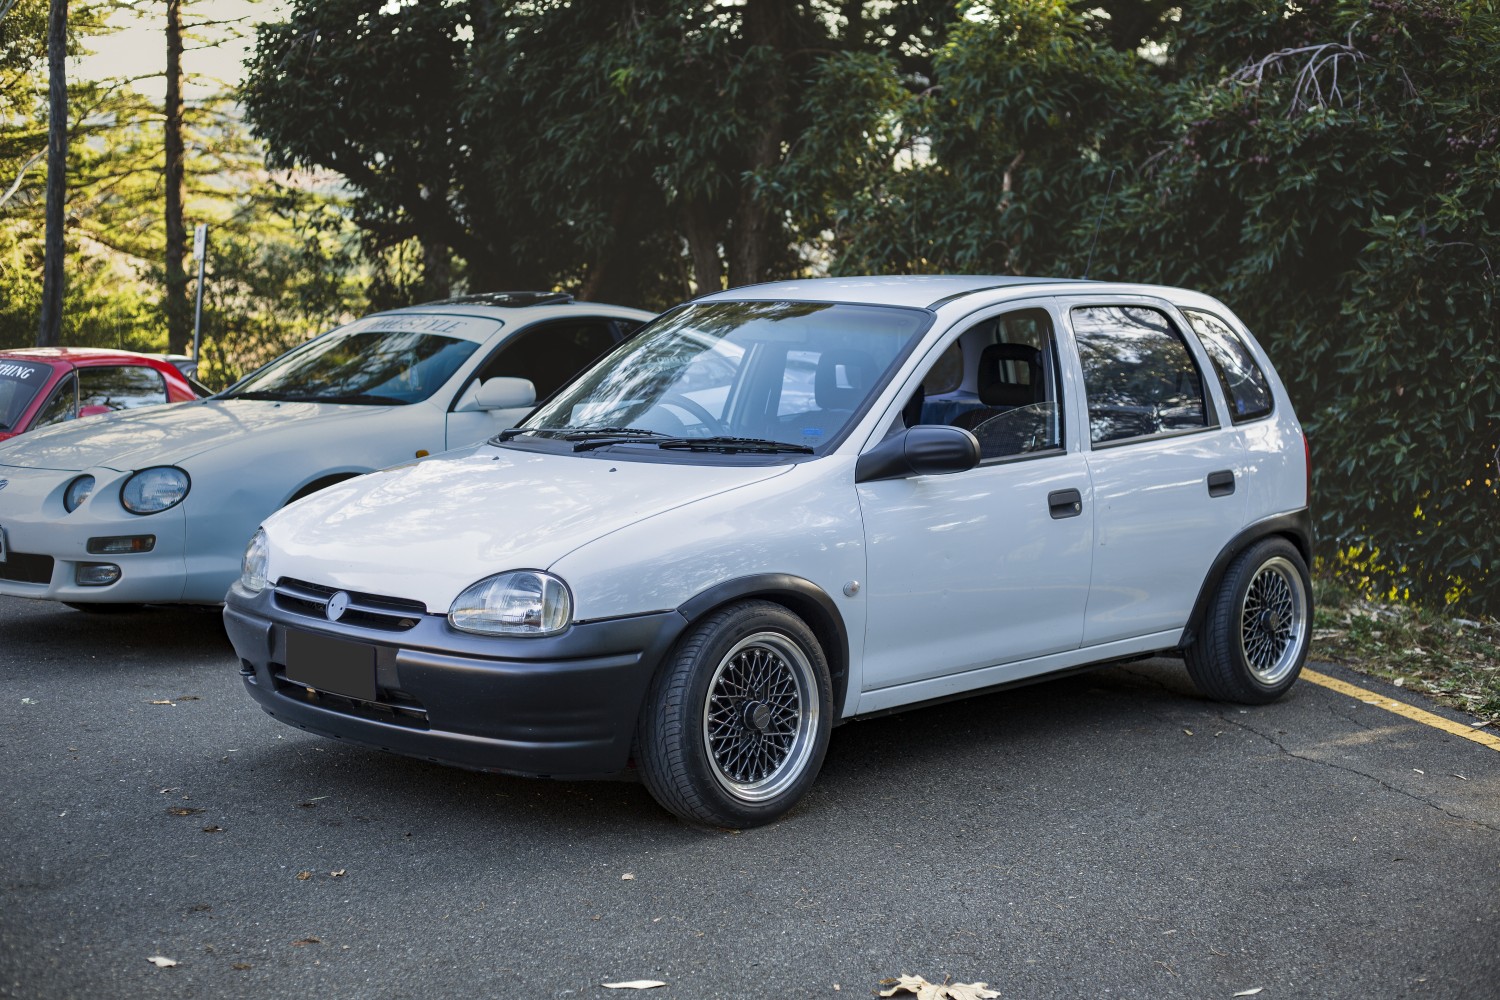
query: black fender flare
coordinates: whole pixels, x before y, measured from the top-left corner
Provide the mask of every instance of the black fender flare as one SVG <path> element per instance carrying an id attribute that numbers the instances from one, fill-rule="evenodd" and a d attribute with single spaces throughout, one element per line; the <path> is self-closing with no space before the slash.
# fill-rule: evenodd
<path id="1" fill-rule="evenodd" d="M 841 719 L 843 703 L 848 690 L 850 658 L 847 626 L 835 602 L 830 595 L 815 583 L 792 574 L 766 573 L 736 578 L 716 584 L 679 605 L 676 610 L 691 624 L 719 607 L 737 600 L 758 598 L 781 604 L 803 619 L 817 636 L 827 658 L 833 687 L 833 717 L 835 724 Z"/>
<path id="2" fill-rule="evenodd" d="M 1253 523 L 1237 533 L 1215 558 L 1203 580 L 1191 613 L 1177 648 L 1184 649 L 1193 643 L 1200 632 L 1214 594 L 1233 559 L 1252 545 L 1264 538 L 1278 536 L 1286 538 L 1295 545 L 1309 569 L 1312 564 L 1312 523 L 1309 508 L 1303 508 L 1291 512 L 1272 516 Z"/>

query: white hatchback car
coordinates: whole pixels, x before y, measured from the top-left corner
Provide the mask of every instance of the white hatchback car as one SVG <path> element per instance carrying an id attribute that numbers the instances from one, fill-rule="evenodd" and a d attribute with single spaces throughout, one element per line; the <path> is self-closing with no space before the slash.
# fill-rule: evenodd
<path id="1" fill-rule="evenodd" d="M 571 778 L 636 770 L 663 806 L 694 822 L 740 827 L 774 820 L 801 798 L 819 771 L 835 723 L 1142 654 L 1180 651 L 1195 682 L 1211 698 L 1264 703 L 1291 687 L 1307 653 L 1310 625 L 1308 463 L 1304 434 L 1263 350 L 1229 309 L 1203 294 L 1161 287 L 1000 277 L 935 276 L 807 280 L 762 285 L 705 296 L 664 315 L 513 429 L 484 445 L 337 485 L 275 514 L 253 538 L 224 612 L 248 692 L 277 720 L 352 742 L 469 768 Z"/>
<path id="2" fill-rule="evenodd" d="M 113 414 L 37 430 L 0 446 L 0 595 L 58 600 L 89 611 L 140 603 L 220 603 L 238 573 L 245 544 L 265 517 L 286 503 L 353 476 L 490 437 L 523 417 L 534 404 L 649 320 L 652 313 L 582 302 L 554 293 L 493 293 L 372 315 L 314 338 L 208 400 Z"/>

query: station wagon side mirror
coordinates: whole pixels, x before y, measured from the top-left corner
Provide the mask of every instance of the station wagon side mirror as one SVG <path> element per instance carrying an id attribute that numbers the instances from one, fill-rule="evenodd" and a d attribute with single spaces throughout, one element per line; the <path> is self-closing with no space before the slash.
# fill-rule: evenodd
<path id="1" fill-rule="evenodd" d="M 855 470 L 855 483 L 922 475 L 940 475 L 966 471 L 978 465 L 981 458 L 980 446 L 974 435 L 967 430 L 947 425 L 917 425 L 886 439 L 859 457 Z"/>
<path id="2" fill-rule="evenodd" d="M 514 377 L 494 377 L 476 385 L 471 385 L 462 395 L 453 408 L 455 412 L 486 410 L 530 408 L 535 404 L 535 389 L 531 380 Z"/>

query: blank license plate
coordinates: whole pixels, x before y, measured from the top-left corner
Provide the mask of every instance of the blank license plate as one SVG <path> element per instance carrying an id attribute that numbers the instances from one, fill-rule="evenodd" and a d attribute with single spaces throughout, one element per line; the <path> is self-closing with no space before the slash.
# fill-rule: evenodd
<path id="1" fill-rule="evenodd" d="M 376 701 L 375 647 L 363 644 L 289 629 L 286 633 L 286 674 L 289 681 L 322 691 L 368 701 Z"/>

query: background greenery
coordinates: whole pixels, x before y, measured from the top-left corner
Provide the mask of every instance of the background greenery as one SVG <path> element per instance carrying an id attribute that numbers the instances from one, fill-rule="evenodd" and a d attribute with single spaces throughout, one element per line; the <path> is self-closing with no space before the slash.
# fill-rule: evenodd
<path id="1" fill-rule="evenodd" d="M 807 273 L 986 272 L 1117 278 L 1190 286 L 1223 297 L 1269 347 L 1310 434 L 1321 559 L 1327 572 L 1360 592 L 1500 612 L 1495 535 L 1500 389 L 1495 265 L 1500 261 L 1500 21 L 1494 3 L 1427 0 L 1227 0 L 1179 7 L 1156 0 L 748 0 L 736 4 L 686 0 L 292 0 L 283 23 L 262 25 L 241 93 L 190 107 L 192 214 L 217 225 L 207 319 L 209 375 L 224 378 L 346 315 L 463 290 L 554 287 L 609 301 L 662 307 L 703 290 Z M 125 86 L 75 88 L 71 198 L 67 342 L 160 348 L 159 119 Z M 46 127 L 36 77 L 44 2 L 21 0 L 0 25 L 0 193 L 15 177 Z M 0 215 L 0 346 L 34 337 L 41 171 L 34 165 Z M 99 27 L 85 8 L 73 15 L 78 44 L 90 44 Z"/>

